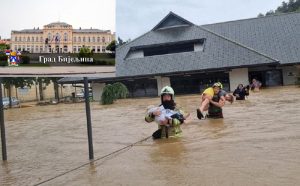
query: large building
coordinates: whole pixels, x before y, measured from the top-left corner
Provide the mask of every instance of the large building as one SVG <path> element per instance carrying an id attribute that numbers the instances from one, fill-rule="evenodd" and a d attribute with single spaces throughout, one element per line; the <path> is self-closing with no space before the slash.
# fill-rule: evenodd
<path id="1" fill-rule="evenodd" d="M 106 53 L 106 47 L 109 43 L 115 39 L 114 34 L 109 30 L 101 30 L 92 28 L 88 29 L 73 29 L 72 25 L 62 22 L 56 22 L 45 25 L 43 29 L 39 29 L 39 27 L 32 29 L 26 29 L 18 31 L 11 31 L 11 49 L 16 51 L 18 50 L 23 51 L 27 51 L 31 53 L 78 53 L 83 46 L 88 47 L 96 53 Z"/>
<path id="2" fill-rule="evenodd" d="M 136 87 L 142 88 L 146 96 L 148 92 L 156 93 L 152 89 L 159 90 L 162 86 L 171 85 L 177 93 L 198 93 L 211 84 L 216 81 L 222 81 L 226 90 L 234 90 L 239 83 L 248 84 L 251 79 L 255 78 L 261 81 L 265 87 L 295 84 L 296 77 L 300 71 L 300 13 L 293 13 L 225 22 L 199 26 L 194 24 L 171 12 L 150 31 L 130 42 L 116 49 L 116 73 L 117 77 L 136 76 L 145 77 L 143 81 L 137 81 Z"/>
<path id="3" fill-rule="evenodd" d="M 291 85 L 295 84 L 296 79 L 300 72 L 300 13 L 293 13 L 241 20 L 198 26 L 171 12 L 150 31 L 126 44 L 121 46 L 116 49 L 116 77 L 98 78 L 90 78 L 88 82 L 92 83 L 94 99 L 99 101 L 104 86 L 108 83 L 121 82 L 125 84 L 129 90 L 131 97 L 156 96 L 159 94 L 162 87 L 167 85 L 172 86 L 177 94 L 199 93 L 208 86 L 210 86 L 215 82 L 219 81 L 223 83 L 225 89 L 233 91 L 240 83 L 246 85 L 250 83 L 251 79 L 255 78 L 261 81 L 264 87 L 287 85 Z M 59 83 L 74 83 L 83 81 L 75 78 L 63 78 Z"/>

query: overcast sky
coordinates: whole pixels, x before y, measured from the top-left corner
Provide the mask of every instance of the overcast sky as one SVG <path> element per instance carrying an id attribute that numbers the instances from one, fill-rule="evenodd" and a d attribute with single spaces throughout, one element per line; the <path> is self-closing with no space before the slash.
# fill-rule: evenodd
<path id="1" fill-rule="evenodd" d="M 258 13 L 265 13 L 271 9 L 275 10 L 280 5 L 283 0 L 116 0 L 116 34 L 122 38 L 125 41 L 129 39 L 133 39 L 150 30 L 157 24 L 171 11 L 195 24 L 200 25 L 234 20 L 257 17 Z"/>
<path id="2" fill-rule="evenodd" d="M 35 27 L 43 28 L 43 26 L 52 22 L 62 21 L 70 24 L 75 28 L 90 28 L 90 27 L 107 30 L 115 31 L 115 0 L 1 0 L 0 5 L 1 9 L 0 28 L 0 34 L 1 38 L 10 38 L 11 30 L 33 29 Z"/>

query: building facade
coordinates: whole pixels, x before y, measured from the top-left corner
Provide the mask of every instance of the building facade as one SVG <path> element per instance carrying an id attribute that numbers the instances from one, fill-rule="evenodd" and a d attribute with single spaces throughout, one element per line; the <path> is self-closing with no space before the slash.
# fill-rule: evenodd
<path id="1" fill-rule="evenodd" d="M 138 76 L 142 78 L 133 82 L 124 82 L 130 84 L 135 84 L 133 95 L 144 96 L 155 95 L 154 87 L 157 93 L 163 86 L 168 85 L 173 87 L 176 93 L 199 93 L 208 86 L 211 86 L 214 82 L 218 81 L 222 82 L 226 90 L 232 91 L 241 83 L 245 85 L 249 84 L 253 78 L 258 79 L 266 87 L 295 84 L 296 78 L 300 72 L 300 39 L 298 30 L 300 29 L 300 13 L 294 13 L 225 22 L 198 26 L 171 12 L 151 30 L 128 43 L 117 48 L 116 53 L 116 76 L 121 77 Z"/>
<path id="2" fill-rule="evenodd" d="M 294 85 L 298 76 L 300 75 L 300 31 L 300 13 L 294 13 L 225 22 L 199 26 L 194 24 L 171 12 L 151 30 L 137 38 L 127 43 L 116 48 L 116 77 L 101 78 L 89 78 L 93 90 L 94 100 L 100 100 L 104 85 L 116 82 L 123 82 L 128 88 L 130 97 L 151 97 L 159 95 L 161 88 L 167 85 L 173 87 L 176 94 L 199 94 L 206 88 L 210 86 L 215 82 L 222 82 L 225 90 L 232 91 L 241 83 L 245 85 L 249 84 L 253 78 L 257 79 L 262 82 L 263 87 L 267 87 L 287 85 Z M 60 83 L 72 84 L 76 82 L 81 82 L 75 78 L 60 80 Z"/>
<path id="3" fill-rule="evenodd" d="M 82 47 L 87 47 L 94 51 L 94 53 L 108 53 L 106 47 L 111 41 L 115 40 L 115 35 L 109 30 L 102 30 L 90 28 L 91 29 L 73 29 L 72 25 L 62 22 L 56 22 L 45 25 L 43 29 L 39 29 L 39 27 L 32 29 L 26 29 L 18 31 L 11 31 L 11 49 L 15 51 L 27 51 L 31 53 L 78 53 Z"/>

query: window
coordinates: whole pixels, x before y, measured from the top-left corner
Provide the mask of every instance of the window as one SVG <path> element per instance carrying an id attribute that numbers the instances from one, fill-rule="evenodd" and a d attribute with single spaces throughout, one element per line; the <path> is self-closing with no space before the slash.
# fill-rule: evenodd
<path id="1" fill-rule="evenodd" d="M 132 58 L 140 58 L 148 56 L 162 55 L 169 54 L 178 53 L 189 52 L 193 52 L 204 51 L 204 47 L 205 39 L 197 39 L 193 40 L 177 42 L 176 42 L 160 44 L 136 47 L 132 47 L 126 56 L 127 59 Z"/>
<path id="2" fill-rule="evenodd" d="M 40 42 L 43 42 L 43 37 L 40 37 Z"/>
<path id="3" fill-rule="evenodd" d="M 106 47 L 102 46 L 102 52 L 105 52 L 105 48 Z"/>
<path id="4" fill-rule="evenodd" d="M 68 52 L 68 48 L 65 44 L 64 48 L 64 52 Z"/>
<path id="5" fill-rule="evenodd" d="M 55 40 L 56 43 L 59 43 L 60 41 L 60 37 L 59 33 L 56 33 Z"/>
<path id="6" fill-rule="evenodd" d="M 88 42 L 91 42 L 90 37 L 88 37 Z"/>
<path id="7" fill-rule="evenodd" d="M 30 37 L 28 37 L 27 40 L 27 42 L 30 42 Z"/>
<path id="8" fill-rule="evenodd" d="M 76 37 L 73 37 L 73 42 L 76 42 Z"/>
<path id="9" fill-rule="evenodd" d="M 17 51 L 17 45 L 15 45 L 14 48 L 15 51 Z"/>
<path id="10" fill-rule="evenodd" d="M 15 37 L 15 41 L 18 41 L 18 39 L 19 38 Z"/>
<path id="11" fill-rule="evenodd" d="M 78 42 L 81 42 L 81 37 L 78 37 Z"/>
<path id="12" fill-rule="evenodd" d="M 93 37 L 92 40 L 92 42 L 95 42 L 95 37 Z"/>
<path id="13" fill-rule="evenodd" d="M 77 47 L 75 45 L 73 48 L 73 52 L 77 52 Z"/>
<path id="14" fill-rule="evenodd" d="M 165 55 L 164 54 L 180 53 L 187 52 L 198 51 L 199 46 L 203 46 L 204 42 L 204 39 L 200 39 L 202 40 L 195 40 L 182 42 L 172 43 L 167 43 L 163 45 L 158 46 L 154 46 L 146 47 L 142 48 L 143 52 L 144 52 L 144 56 Z"/>
<path id="15" fill-rule="evenodd" d="M 99 45 L 97 48 L 97 52 L 100 53 L 101 51 L 101 47 Z"/>
<path id="16" fill-rule="evenodd" d="M 32 37 L 32 42 L 34 42 L 34 37 Z"/>
<path id="17" fill-rule="evenodd" d="M 38 52 L 39 48 L 37 45 L 36 47 L 35 50 L 36 48 L 35 52 Z"/>
<path id="18" fill-rule="evenodd" d="M 93 46 L 92 49 L 93 52 L 97 51 L 94 49 L 97 47 Z"/>
<path id="19" fill-rule="evenodd" d="M 19 41 L 22 41 L 22 39 L 23 38 L 19 37 Z"/>
<path id="20" fill-rule="evenodd" d="M 52 38 L 50 37 L 52 37 L 51 33 L 48 33 L 48 39 L 50 42 Z"/>
<path id="21" fill-rule="evenodd" d="M 43 46 L 40 46 L 40 53 L 44 52 L 43 51 Z"/>
<path id="22" fill-rule="evenodd" d="M 23 42 L 27 41 L 26 40 L 25 36 L 24 38 L 23 36 Z"/>
<path id="23" fill-rule="evenodd" d="M 105 43 L 105 37 L 102 37 L 102 42 Z"/>
<path id="24" fill-rule="evenodd" d="M 100 37 L 97 37 L 97 42 L 100 42 Z"/>
<path id="25" fill-rule="evenodd" d="M 67 33 L 64 33 L 64 40 L 65 42 L 68 41 L 68 37 Z"/>
<path id="26" fill-rule="evenodd" d="M 83 42 L 85 42 L 85 37 L 83 37 Z"/>
<path id="27" fill-rule="evenodd" d="M 36 42 L 40 41 L 39 40 L 37 36 L 36 38 Z"/>
<path id="28" fill-rule="evenodd" d="M 144 51 L 144 56 L 149 56 L 160 55 L 176 53 L 189 52 L 194 51 L 194 44 L 192 43 L 189 43 L 185 44 L 175 44 L 167 46 L 160 46 L 148 48 L 146 48 L 142 51 Z"/>

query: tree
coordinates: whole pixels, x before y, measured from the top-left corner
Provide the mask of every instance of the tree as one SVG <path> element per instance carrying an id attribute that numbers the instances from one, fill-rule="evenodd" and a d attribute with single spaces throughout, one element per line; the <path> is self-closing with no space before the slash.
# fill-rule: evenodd
<path id="1" fill-rule="evenodd" d="M 36 78 L 28 77 L 6 77 L 8 78 L 3 78 L 3 83 L 4 87 L 8 90 L 9 104 L 10 109 L 12 106 L 11 94 L 11 90 L 12 86 L 15 86 L 15 88 L 19 88 L 30 87 L 34 84 L 35 81 L 33 80 Z"/>
<path id="2" fill-rule="evenodd" d="M 117 82 L 113 84 L 113 88 L 115 99 L 123 99 L 128 97 L 129 93 L 128 89 L 127 88 L 123 83 Z"/>
<path id="3" fill-rule="evenodd" d="M 117 45 L 120 46 L 124 44 L 125 44 L 121 38 L 119 37 L 118 36 L 118 41 Z"/>
<path id="4" fill-rule="evenodd" d="M 259 13 L 257 17 L 264 17 L 264 15 L 265 14 Z"/>
<path id="5" fill-rule="evenodd" d="M 0 44 L 0 51 L 5 51 L 5 50 L 10 48 L 10 45 L 5 44 L 1 43 L 3 44 Z"/>
<path id="6" fill-rule="evenodd" d="M 265 16 L 274 15 L 282 13 L 296 12 L 300 12 L 300 0 L 289 0 L 289 2 L 288 3 L 283 1 L 281 5 L 282 6 L 277 7 L 277 9 L 275 11 L 271 10 L 267 12 Z M 262 17 L 264 15 L 260 13 L 258 16 L 258 17 Z"/>
<path id="7" fill-rule="evenodd" d="M 40 101 L 43 101 L 44 99 L 44 95 L 43 93 L 44 89 L 43 85 L 47 86 L 51 83 L 51 79 L 47 77 L 38 77 L 35 79 L 35 83 L 38 84 L 39 90 L 39 95 Z"/>
<path id="8" fill-rule="evenodd" d="M 103 90 L 102 97 L 101 95 L 101 100 L 102 104 L 106 105 L 107 104 L 113 104 L 113 102 L 117 99 L 123 99 L 128 97 L 129 93 L 129 92 L 126 86 L 123 84 L 119 82 L 118 82 L 111 85 L 111 84 L 106 85 Z"/>
<path id="9" fill-rule="evenodd" d="M 106 50 L 108 50 L 112 52 L 113 53 L 115 53 L 116 46 L 116 42 L 114 39 L 106 48 Z"/>
<path id="10" fill-rule="evenodd" d="M 80 50 L 79 54 L 78 55 L 79 58 L 91 58 L 93 56 L 93 52 L 87 47 L 82 47 Z"/>
<path id="11" fill-rule="evenodd" d="M 50 80 L 53 82 L 54 86 L 55 99 L 58 100 L 58 104 L 60 100 L 59 95 L 59 86 L 57 81 L 62 78 L 58 77 L 50 77 Z"/>
<path id="12" fill-rule="evenodd" d="M 111 84 L 109 84 L 105 86 L 103 90 L 103 92 L 101 98 L 101 102 L 103 105 L 112 104 L 113 104 L 113 103 L 115 99 L 113 87 Z"/>

